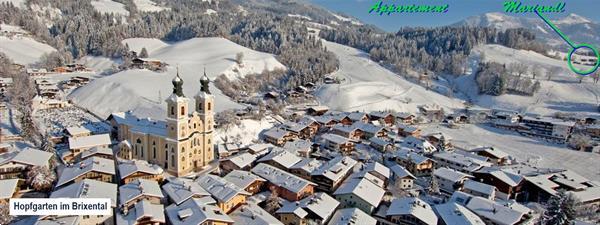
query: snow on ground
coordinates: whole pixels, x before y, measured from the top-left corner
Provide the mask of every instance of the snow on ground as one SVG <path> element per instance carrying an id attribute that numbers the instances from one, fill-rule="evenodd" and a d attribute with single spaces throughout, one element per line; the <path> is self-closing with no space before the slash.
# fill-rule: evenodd
<path id="1" fill-rule="evenodd" d="M 233 141 L 233 140 L 238 141 L 243 144 L 250 144 L 253 140 L 257 140 L 259 138 L 259 134 L 264 130 L 268 129 L 274 126 L 274 121 L 271 117 L 267 117 L 260 121 L 248 119 L 242 120 L 239 126 L 235 126 L 229 129 L 230 130 L 218 129 L 216 130 L 214 139 L 217 145 L 218 144 L 224 143 L 224 140 Z"/>
<path id="2" fill-rule="evenodd" d="M 161 60 L 169 64 L 166 72 L 160 73 L 137 69 L 124 71 L 92 81 L 91 83 L 74 91 L 69 97 L 78 105 L 87 109 L 102 117 L 107 117 L 110 113 L 131 110 L 138 116 L 162 119 L 166 116 L 166 105 L 164 101 L 172 92 L 172 86 L 171 82 L 175 75 L 177 65 L 179 65 L 179 72 L 184 82 L 183 90 L 187 97 L 192 98 L 200 89 L 199 79 L 203 74 L 203 69 L 206 68 L 206 73 L 213 81 L 219 74 L 238 74 L 230 70 L 236 66 L 235 57 L 238 52 L 244 52 L 244 69 L 240 75 L 262 72 L 264 68 L 271 70 L 277 67 L 284 67 L 270 54 L 254 51 L 222 38 L 196 38 L 172 44 L 150 52 L 150 57 Z M 242 107 L 224 95 L 212 85 L 211 90 L 215 97 L 215 107 L 217 111 Z M 146 46 L 145 42 L 157 42 L 150 39 L 129 39 L 130 46 Z"/>
<path id="3" fill-rule="evenodd" d="M 416 112 L 419 105 L 435 103 L 446 108 L 457 108 L 462 107 L 462 102 L 425 89 L 424 87 L 412 83 L 397 75 L 369 59 L 368 54 L 359 50 L 350 47 L 329 42 L 323 41 L 328 50 L 333 52 L 339 58 L 340 64 L 340 69 L 331 75 L 346 80 L 339 84 L 325 84 L 316 91 L 316 96 L 321 103 L 330 107 L 335 110 L 346 111 L 371 111 L 392 109 L 397 111 Z"/>
<path id="4" fill-rule="evenodd" d="M 465 125 L 458 129 L 451 129 L 444 126 L 432 126 L 422 127 L 424 134 L 441 132 L 448 136 L 452 139 L 452 143 L 456 143 L 460 146 L 492 146 L 509 154 L 520 162 L 526 162 L 528 159 L 541 158 L 538 164 L 539 167 L 564 168 L 572 170 L 592 180 L 600 180 L 600 154 L 570 150 L 561 145 L 555 145 L 544 141 L 522 136 L 520 134 L 483 125 Z"/>
<path id="5" fill-rule="evenodd" d="M 16 7 L 21 8 L 25 8 L 26 6 L 26 0 L 0 0 L 0 3 L 11 3 Z"/>
<path id="6" fill-rule="evenodd" d="M 30 33 L 26 31 L 21 28 L 22 27 L 10 25 L 2 23 L 0 23 L 0 33 L 8 32 L 13 33 L 23 34 L 27 34 Z"/>
<path id="7" fill-rule="evenodd" d="M 205 13 L 204 14 L 210 15 L 217 14 L 217 11 L 212 9 L 206 9 Z"/>
<path id="8" fill-rule="evenodd" d="M 158 12 L 164 10 L 168 10 L 169 8 L 157 5 L 156 3 L 150 0 L 133 0 L 138 10 L 145 12 Z"/>
<path id="9" fill-rule="evenodd" d="M 81 126 L 91 130 L 94 133 L 108 133 L 110 130 L 110 126 L 92 115 L 83 110 L 76 107 L 66 107 L 68 108 L 54 109 L 50 109 L 40 110 L 35 113 L 34 118 L 39 127 L 43 133 L 49 132 L 48 133 L 55 137 L 59 136 L 63 136 L 64 129 L 75 126 Z"/>
<path id="10" fill-rule="evenodd" d="M 131 51 L 135 51 L 139 54 L 144 46 L 149 54 L 151 54 L 155 51 L 159 49 L 170 45 L 166 43 L 161 40 L 152 38 L 129 38 L 131 39 L 126 39 L 122 41 L 122 44 L 124 44 L 128 45 Z"/>
<path id="11" fill-rule="evenodd" d="M 31 38 L 23 36 L 16 36 L 12 37 L 0 36 L 0 52 L 3 52 L 5 54 L 16 63 L 20 64 L 25 65 L 31 64 L 37 62 L 44 53 L 49 53 L 57 50 L 46 44 L 41 43 Z"/>
<path id="12" fill-rule="evenodd" d="M 296 14 L 288 14 L 288 17 L 297 18 L 306 20 L 310 20 L 309 21 L 313 19 L 307 16 Z"/>
<path id="13" fill-rule="evenodd" d="M 118 62 L 113 59 L 107 58 L 108 57 L 94 56 L 85 56 L 77 60 L 77 64 L 78 63 L 82 64 L 98 73 L 103 73 L 104 71 L 111 70 L 113 67 L 118 65 Z"/>
<path id="14" fill-rule="evenodd" d="M 534 52 L 522 50 L 517 50 L 497 45 L 484 45 L 476 48 L 470 57 L 469 62 L 472 68 L 467 75 L 458 78 L 455 81 L 459 90 L 473 100 L 476 105 L 489 108 L 498 108 L 518 111 L 525 113 L 532 113 L 544 115 L 550 115 L 557 111 L 566 112 L 574 112 L 586 114 L 590 114 L 597 113 L 597 105 L 600 104 L 600 87 L 592 82 L 591 78 L 587 77 L 583 80 L 583 83 L 579 83 L 578 76 L 569 70 L 566 62 L 544 56 Z M 519 62 L 530 66 L 536 65 L 545 70 L 551 67 L 560 67 L 562 72 L 554 77 L 548 82 L 545 76 L 537 78 L 541 85 L 540 91 L 532 96 L 525 96 L 506 94 L 501 96 L 479 95 L 478 92 L 474 71 L 482 53 L 485 55 L 485 60 L 496 62 L 508 65 L 514 62 Z"/>
<path id="15" fill-rule="evenodd" d="M 349 22 L 353 24 L 354 25 L 361 25 L 363 24 L 358 21 L 354 19 L 346 17 L 333 13 L 331 14 L 339 20 L 345 22 Z"/>
<path id="16" fill-rule="evenodd" d="M 108 13 L 112 13 L 120 15 L 127 16 L 129 15 L 129 13 L 125 8 L 125 6 L 121 3 L 109 0 L 92 0 L 91 3 L 95 10 L 103 14 Z"/>
<path id="17" fill-rule="evenodd" d="M 7 109 L 5 110 L 0 110 L 0 130 L 2 130 L 2 136 L 8 136 L 10 137 L 14 136 L 18 136 L 20 133 L 20 125 L 18 121 L 17 116 L 18 112 L 9 104 L 7 104 Z"/>

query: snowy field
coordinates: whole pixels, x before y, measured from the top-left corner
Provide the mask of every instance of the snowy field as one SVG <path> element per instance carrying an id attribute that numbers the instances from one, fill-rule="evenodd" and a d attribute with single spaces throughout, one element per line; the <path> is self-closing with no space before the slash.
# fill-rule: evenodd
<path id="1" fill-rule="evenodd" d="M 125 8 L 125 6 L 121 3 L 109 0 L 92 0 L 91 3 L 95 10 L 102 14 L 107 13 L 112 13 L 120 15 L 127 16 L 129 15 L 129 13 Z"/>
<path id="2" fill-rule="evenodd" d="M 2 131 L 2 136 L 18 136 L 20 133 L 20 125 L 17 118 L 17 114 L 18 112 L 12 109 L 12 106 L 8 105 L 6 110 L 0 110 L 0 127 Z"/>
<path id="3" fill-rule="evenodd" d="M 154 2 L 150 0 L 133 0 L 138 10 L 144 12 L 158 12 L 163 10 L 167 10 L 170 8 L 163 7 L 158 5 Z"/>
<path id="4" fill-rule="evenodd" d="M 52 47 L 46 44 L 37 41 L 29 37 L 17 36 L 12 37 L 0 36 L 0 52 L 5 54 L 16 63 L 20 64 L 25 65 L 31 64 L 37 62 L 43 54 L 52 52 L 57 50 Z"/>
<path id="5" fill-rule="evenodd" d="M 254 140 L 259 140 L 259 135 L 262 131 L 270 128 L 274 126 L 274 121 L 271 117 L 267 117 L 261 121 L 253 120 L 249 119 L 241 120 L 239 126 L 234 126 L 228 130 L 220 129 L 216 130 L 214 139 L 216 144 L 224 143 L 224 140 L 233 141 L 233 140 L 238 141 L 243 144 L 250 144 Z"/>
<path id="6" fill-rule="evenodd" d="M 179 72 L 184 82 L 183 90 L 186 96 L 192 98 L 200 89 L 199 80 L 203 73 L 204 67 L 210 79 L 214 79 L 221 74 L 226 74 L 230 76 L 242 76 L 249 73 L 259 73 L 265 69 L 286 68 L 277 61 L 273 55 L 254 51 L 222 38 L 196 38 L 172 44 L 167 44 L 155 39 L 143 39 L 137 38 L 125 40 L 132 50 L 139 49 L 144 46 L 154 46 L 153 48 L 147 47 L 150 57 L 161 60 L 169 64 L 166 72 L 158 73 L 146 70 L 129 70 L 95 80 L 89 84 L 76 90 L 69 96 L 76 104 L 89 110 L 102 117 L 107 117 L 110 113 L 131 110 L 138 116 L 163 119 L 166 115 L 164 100 L 172 93 L 172 86 L 171 81 L 175 76 L 177 64 L 179 66 Z M 224 95 L 212 85 L 211 90 L 215 97 L 215 109 L 219 111 L 242 107 Z M 239 52 L 244 52 L 243 68 L 239 68 L 235 61 L 235 55 Z"/>
<path id="7" fill-rule="evenodd" d="M 597 105 L 600 104 L 600 85 L 593 83 L 591 78 L 587 77 L 583 80 L 583 83 L 579 83 L 578 76 L 569 70 L 566 62 L 547 57 L 534 52 L 522 50 L 517 50 L 497 45 L 485 45 L 477 47 L 470 57 L 470 63 L 473 68 L 468 75 L 456 79 L 456 83 L 459 89 L 470 98 L 479 106 L 490 108 L 500 108 L 535 114 L 550 115 L 557 111 L 587 114 L 593 114 L 597 113 Z M 549 81 L 544 75 L 536 79 L 541 83 L 540 91 L 533 96 L 524 96 L 507 94 L 501 96 L 479 95 L 475 80 L 475 74 L 472 73 L 479 60 L 482 52 L 486 61 L 496 62 L 508 65 L 515 62 L 519 62 L 530 66 L 534 65 L 544 70 L 553 67 L 561 67 L 561 72 Z"/>
<path id="8" fill-rule="evenodd" d="M 94 133 L 106 133 L 110 131 L 110 126 L 102 122 L 97 118 L 81 109 L 74 107 L 66 107 L 68 108 L 40 110 L 35 113 L 34 118 L 40 129 L 46 129 L 40 132 L 47 132 L 54 136 L 62 136 L 65 128 L 76 126 L 81 126 L 90 129 Z"/>
<path id="9" fill-rule="evenodd" d="M 417 112 L 419 105 L 435 103 L 449 109 L 462 107 L 461 101 L 447 97 L 410 82 L 369 59 L 368 54 L 357 49 L 331 42 L 323 41 L 328 50 L 333 52 L 339 59 L 340 63 L 340 69 L 331 75 L 345 80 L 340 84 L 326 84 L 317 91 L 316 95 L 321 103 L 330 107 L 335 110 L 344 111 L 371 111 L 392 109 L 393 110 L 407 112 Z"/>
<path id="10" fill-rule="evenodd" d="M 26 6 L 26 0 L 0 0 L 0 3 L 11 3 L 16 7 L 21 8 L 25 8 Z"/>
<path id="11" fill-rule="evenodd" d="M 499 129 L 483 125 L 465 125 L 458 129 L 451 129 L 444 126 L 430 126 L 422 127 L 424 134 L 441 132 L 451 138 L 453 143 L 460 146 L 470 146 L 474 147 L 483 146 L 489 146 L 494 147 L 507 153 L 514 157 L 520 162 L 525 162 L 529 159 L 541 158 L 538 164 L 539 167 L 546 167 L 570 169 L 592 180 L 600 180 L 600 154 L 576 151 L 568 149 L 562 145 L 557 145 L 533 138 L 522 136 L 517 133 Z"/>
<path id="12" fill-rule="evenodd" d="M 77 60 L 77 63 L 85 65 L 86 67 L 91 69 L 95 72 L 100 74 L 106 71 L 110 70 L 114 67 L 117 67 L 119 63 L 115 60 L 106 57 L 96 56 L 85 56 Z"/>

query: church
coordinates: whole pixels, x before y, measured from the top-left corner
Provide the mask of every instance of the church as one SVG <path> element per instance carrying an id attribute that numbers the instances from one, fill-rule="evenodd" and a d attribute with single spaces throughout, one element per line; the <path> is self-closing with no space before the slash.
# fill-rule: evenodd
<path id="1" fill-rule="evenodd" d="M 169 173 L 175 176 L 182 176 L 193 172 L 202 170 L 207 164 L 214 160 L 213 134 L 214 120 L 214 98 L 209 89 L 209 79 L 205 72 L 200 81 L 201 89 L 194 97 L 195 102 L 193 110 L 189 108 L 190 99 L 184 96 L 182 88 L 183 82 L 178 73 L 172 81 L 173 87 L 173 93 L 165 100 L 167 104 L 167 116 L 165 121 L 159 121 L 148 118 L 139 118 L 128 112 L 114 113 L 107 118 L 113 127 L 114 135 L 120 141 L 117 155 L 124 159 L 135 159 L 144 160 L 160 166 Z"/>

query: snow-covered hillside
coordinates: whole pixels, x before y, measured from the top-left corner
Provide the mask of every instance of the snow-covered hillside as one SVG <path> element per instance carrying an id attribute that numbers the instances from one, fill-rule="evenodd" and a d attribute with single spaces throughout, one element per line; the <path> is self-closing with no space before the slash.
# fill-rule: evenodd
<path id="1" fill-rule="evenodd" d="M 91 3 L 95 10 L 101 13 L 112 13 L 120 15 L 127 16 L 129 15 L 129 11 L 126 10 L 124 5 L 121 3 L 109 0 L 92 0 Z"/>
<path id="2" fill-rule="evenodd" d="M 26 6 L 26 0 L 0 0 L 0 3 L 11 3 L 16 7 L 21 8 L 25 8 Z"/>
<path id="3" fill-rule="evenodd" d="M 98 56 L 86 56 L 81 58 L 76 62 L 82 64 L 98 73 L 102 73 L 105 71 L 112 69 L 118 65 L 118 64 L 119 63 L 112 59 L 104 57 Z"/>
<path id="4" fill-rule="evenodd" d="M 416 112 L 419 105 L 430 104 L 435 103 L 448 109 L 458 108 L 462 107 L 461 101 L 447 97 L 432 91 L 427 90 L 423 87 L 412 83 L 372 61 L 368 58 L 368 54 L 357 49 L 334 43 L 324 41 L 326 48 L 338 56 L 340 63 L 340 70 L 331 75 L 345 80 L 338 84 L 327 84 L 320 88 L 316 94 L 320 102 L 336 110 L 345 111 L 371 111 L 392 109 L 399 111 Z"/>
<path id="5" fill-rule="evenodd" d="M 52 52 L 57 50 L 52 47 L 46 44 L 37 41 L 29 37 L 23 36 L 13 36 L 15 37 L 0 36 L 0 51 L 6 55 L 16 63 L 20 64 L 25 65 L 31 64 L 37 62 L 43 54 Z"/>
<path id="6" fill-rule="evenodd" d="M 478 90 L 475 81 L 475 74 L 470 74 L 459 78 L 455 81 L 459 89 L 473 100 L 476 105 L 491 108 L 501 108 L 536 114 L 549 115 L 558 111 L 566 112 L 591 113 L 597 113 L 597 106 L 600 102 L 600 86 L 597 84 L 593 84 L 590 78 L 584 79 L 582 83 L 579 83 L 579 76 L 569 70 L 566 62 L 547 57 L 534 52 L 522 50 L 517 50 L 498 45 L 486 45 L 475 48 L 470 58 L 470 64 L 475 68 L 480 59 L 482 52 L 486 61 L 498 62 L 507 65 L 517 62 L 525 64 L 529 66 L 537 66 L 537 69 L 543 71 L 551 67 L 561 67 L 561 72 L 549 81 L 543 76 L 536 79 L 541 83 L 541 90 L 533 96 L 524 96 L 507 94 L 500 96 L 478 95 Z"/>
<path id="7" fill-rule="evenodd" d="M 96 80 L 85 86 L 74 91 L 69 97 L 77 104 L 88 109 L 98 115 L 104 117 L 114 112 L 131 110 L 136 114 L 143 117 L 152 117 L 160 120 L 166 116 L 164 100 L 172 93 L 171 81 L 174 77 L 176 72 L 176 66 L 179 65 L 179 72 L 184 82 L 184 94 L 189 97 L 193 97 L 200 89 L 199 81 L 205 67 L 208 76 L 213 79 L 222 74 L 238 74 L 231 69 L 238 67 L 234 57 L 239 52 L 244 52 L 243 69 L 238 70 L 241 75 L 261 72 L 265 68 L 271 70 L 277 67 L 286 68 L 273 57 L 273 55 L 254 51 L 222 38 L 196 38 L 155 49 L 149 52 L 151 58 L 159 59 L 169 64 L 168 71 L 163 73 L 158 73 L 145 70 L 128 70 Z M 210 87 L 216 98 L 215 106 L 217 111 L 240 107 L 237 103 L 233 102 L 214 87 Z M 130 39 L 125 41 L 133 46 L 144 46 L 157 43 L 157 40 L 147 39 Z"/>
<path id="8" fill-rule="evenodd" d="M 163 10 L 167 10 L 170 8 L 163 7 L 158 5 L 154 2 L 150 0 L 133 0 L 136 6 L 139 11 L 148 12 L 158 12 Z"/>
<path id="9" fill-rule="evenodd" d="M 146 48 L 147 52 L 151 54 L 156 50 L 165 47 L 169 45 L 161 40 L 152 38 L 131 38 L 129 39 L 123 40 L 122 43 L 128 46 L 130 51 L 135 51 L 139 54 L 141 52 L 142 48 Z"/>

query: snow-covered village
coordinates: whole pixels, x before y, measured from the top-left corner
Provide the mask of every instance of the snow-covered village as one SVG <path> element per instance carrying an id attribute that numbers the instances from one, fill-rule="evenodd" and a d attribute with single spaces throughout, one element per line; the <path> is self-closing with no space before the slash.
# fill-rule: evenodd
<path id="1" fill-rule="evenodd" d="M 401 25 L 391 28 L 347 11 L 338 11 L 326 1 L 224 0 L 181 1 L 153 0 L 0 0 L 0 224 L 34 225 L 428 225 L 600 225 L 600 60 L 597 51 L 583 52 L 565 50 L 561 38 L 548 32 L 559 28 L 579 42 L 600 43 L 600 18 L 595 14 L 557 14 L 548 21 L 499 12 L 467 14 L 451 24 L 437 24 L 427 27 Z M 13 202 L 30 200 L 51 201 L 70 199 L 108 199 L 110 208 L 103 215 L 66 212 L 43 214 L 19 214 Z M 583 77 L 576 69 L 593 71 Z M 367 6 L 369 1 L 353 1 Z"/>

